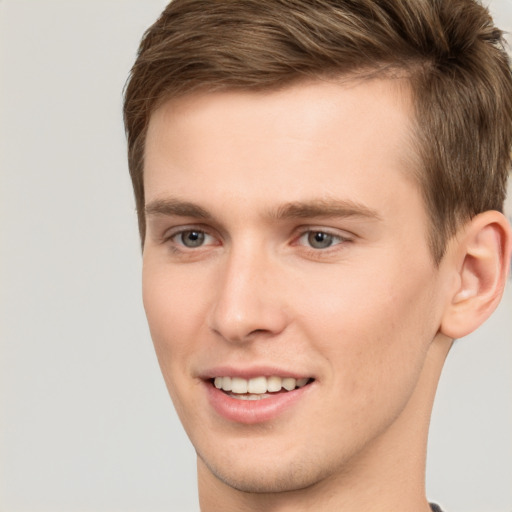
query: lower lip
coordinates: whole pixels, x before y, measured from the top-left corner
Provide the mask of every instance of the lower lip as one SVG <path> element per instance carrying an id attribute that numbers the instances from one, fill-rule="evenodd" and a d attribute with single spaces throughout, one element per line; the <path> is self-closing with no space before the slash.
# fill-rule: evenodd
<path id="1" fill-rule="evenodd" d="M 222 391 L 214 387 L 211 382 L 207 381 L 205 383 L 207 391 L 209 402 L 217 414 L 230 421 L 238 423 L 249 424 L 256 424 L 271 421 L 284 413 L 292 407 L 302 398 L 307 394 L 313 385 L 313 382 L 305 386 L 291 391 L 274 394 L 266 398 L 255 400 L 245 400 L 233 398 Z"/>

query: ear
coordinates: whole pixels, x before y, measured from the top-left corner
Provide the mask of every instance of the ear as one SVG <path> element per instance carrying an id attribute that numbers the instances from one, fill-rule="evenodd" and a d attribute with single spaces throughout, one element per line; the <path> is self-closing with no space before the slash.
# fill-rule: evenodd
<path id="1" fill-rule="evenodd" d="M 512 244 L 512 232 L 505 216 L 496 211 L 486 211 L 473 218 L 452 241 L 453 245 L 446 255 L 449 259 L 448 265 L 456 274 L 455 285 L 444 313 L 440 328 L 441 332 L 453 339 L 462 337 L 472 332 L 484 322 L 496 308 L 502 296 L 506 282 L 510 263 Z"/>

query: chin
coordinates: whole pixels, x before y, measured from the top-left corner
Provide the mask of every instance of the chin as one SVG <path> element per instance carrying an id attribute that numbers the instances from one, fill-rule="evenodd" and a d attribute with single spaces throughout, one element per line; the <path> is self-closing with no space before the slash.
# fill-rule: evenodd
<path id="1" fill-rule="evenodd" d="M 277 466 L 274 460 L 258 467 L 249 460 L 240 459 L 238 464 L 233 465 L 224 461 L 220 464 L 211 463 L 198 454 L 199 458 L 213 476 L 228 486 L 241 492 L 261 494 L 296 491 L 310 487 L 325 479 L 328 475 L 329 471 L 322 472 L 318 466 L 314 472 L 315 465 L 308 462 L 298 462 L 288 463 L 284 461 Z"/>

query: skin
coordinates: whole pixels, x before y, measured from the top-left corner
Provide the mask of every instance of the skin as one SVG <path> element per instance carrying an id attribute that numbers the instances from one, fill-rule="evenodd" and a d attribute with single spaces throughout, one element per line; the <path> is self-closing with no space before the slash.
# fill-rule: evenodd
<path id="1" fill-rule="evenodd" d="M 233 92 L 199 93 L 167 102 L 152 115 L 147 136 L 144 175 L 147 215 L 147 235 L 144 246 L 143 269 L 144 305 L 160 366 L 175 408 L 197 452 L 200 501 L 202 511 L 266 510 L 422 511 L 429 510 L 424 490 L 425 449 L 430 412 L 439 375 L 452 341 L 465 328 L 464 319 L 451 323 L 455 299 L 465 283 L 479 282 L 461 277 L 462 262 L 469 260 L 460 246 L 473 232 L 451 241 L 441 265 L 434 265 L 427 241 L 428 220 L 419 190 L 409 170 L 416 160 L 410 142 L 412 111 L 407 87 L 399 80 L 379 80 L 301 83 L 275 92 Z M 204 372 L 219 365 L 234 367 L 273 366 L 315 378 L 300 399 L 272 420 L 246 425 L 225 419 L 213 409 L 205 392 Z M 331 245 L 320 249 L 312 246 L 310 232 L 328 233 Z M 193 248 L 185 245 L 191 229 L 205 234 L 203 243 Z M 487 240 L 489 247 L 498 244 L 492 231 Z"/>

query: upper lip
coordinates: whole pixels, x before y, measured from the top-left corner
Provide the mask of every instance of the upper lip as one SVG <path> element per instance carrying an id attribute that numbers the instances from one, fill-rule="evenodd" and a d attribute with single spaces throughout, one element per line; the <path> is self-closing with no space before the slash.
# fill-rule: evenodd
<path id="1" fill-rule="evenodd" d="M 313 375 L 306 372 L 291 370 L 276 366 L 270 366 L 266 365 L 262 366 L 238 367 L 230 365 L 222 365 L 209 368 L 199 372 L 199 377 L 204 380 L 208 380 L 217 377 L 225 377 L 223 376 L 235 377 L 247 379 L 263 376 L 269 377 L 271 376 L 286 377 L 298 379 L 303 378 L 313 378 Z"/>

